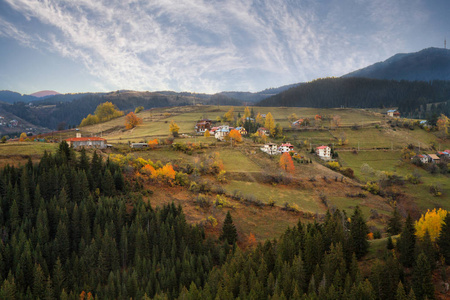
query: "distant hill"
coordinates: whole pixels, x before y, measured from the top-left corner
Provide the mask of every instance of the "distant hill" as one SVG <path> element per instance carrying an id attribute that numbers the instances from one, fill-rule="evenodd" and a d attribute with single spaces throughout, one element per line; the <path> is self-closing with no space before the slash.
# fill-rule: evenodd
<path id="1" fill-rule="evenodd" d="M 397 54 L 382 62 L 379 62 L 362 69 L 350 73 L 343 76 L 344 78 L 353 77 L 359 77 L 379 79 L 407 80 L 412 81 L 450 80 L 450 50 L 441 48 L 429 48 L 413 53 L 405 53 Z"/>
<path id="2" fill-rule="evenodd" d="M 38 98 L 33 96 L 27 95 L 23 95 L 19 93 L 11 91 L 6 90 L 2 90 L 1 92 L 0 90 L 0 101 L 3 102 L 9 103 L 22 102 L 31 102 L 37 100 Z"/>
<path id="3" fill-rule="evenodd" d="M 222 92 L 215 95 L 219 95 L 239 100 L 246 102 L 255 103 L 270 97 L 287 90 L 291 88 L 295 87 L 301 84 L 302 83 L 294 83 L 296 84 L 292 84 L 283 86 L 276 88 L 272 88 L 266 89 L 262 91 L 253 93 L 251 92 L 238 92 L 236 91 Z"/>
<path id="4" fill-rule="evenodd" d="M 32 94 L 29 95 L 32 96 L 39 98 L 51 96 L 57 95 L 61 94 L 55 91 L 49 90 L 44 90 L 42 91 L 36 92 Z"/>
<path id="5" fill-rule="evenodd" d="M 319 79 L 290 89 L 281 93 L 259 102 L 258 105 L 263 106 L 286 106 L 323 108 L 342 107 L 367 108 L 386 107 L 398 107 L 402 113 L 408 113 L 411 117 L 418 116 L 421 112 L 426 113 L 426 104 L 432 103 L 445 102 L 450 101 L 450 81 L 434 81 L 430 82 L 418 81 L 407 81 L 385 80 L 362 78 L 328 78 L 324 79 Z M 449 115 L 450 105 L 444 105 L 435 113 L 443 113 Z"/>

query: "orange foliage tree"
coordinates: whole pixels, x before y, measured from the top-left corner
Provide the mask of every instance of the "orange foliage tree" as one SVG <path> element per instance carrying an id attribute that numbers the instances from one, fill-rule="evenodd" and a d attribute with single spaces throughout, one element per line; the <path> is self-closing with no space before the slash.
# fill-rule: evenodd
<path id="1" fill-rule="evenodd" d="M 295 170 L 294 164 L 292 158 L 289 153 L 285 152 L 284 152 L 281 157 L 280 160 L 280 167 L 284 170 L 289 173 L 293 173 Z"/>
<path id="2" fill-rule="evenodd" d="M 137 117 L 134 113 L 135 112 L 130 112 L 130 113 L 126 115 L 125 122 L 126 129 L 131 129 L 137 126 L 138 125 L 142 124 L 142 118 Z"/>
<path id="3" fill-rule="evenodd" d="M 448 212 L 440 208 L 438 210 L 434 209 L 432 211 L 428 210 L 415 224 L 416 232 L 417 237 L 421 238 L 424 236 L 426 231 L 428 231 L 430 235 L 431 241 L 435 241 L 439 234 L 445 218 Z"/>
<path id="4" fill-rule="evenodd" d="M 151 149 L 154 149 L 157 144 L 158 146 L 158 140 L 156 139 L 149 141 L 148 144 Z"/>
<path id="5" fill-rule="evenodd" d="M 232 129 L 229 134 L 229 137 L 235 141 L 237 142 L 241 142 L 242 141 L 242 137 L 239 131 L 235 129 Z"/>

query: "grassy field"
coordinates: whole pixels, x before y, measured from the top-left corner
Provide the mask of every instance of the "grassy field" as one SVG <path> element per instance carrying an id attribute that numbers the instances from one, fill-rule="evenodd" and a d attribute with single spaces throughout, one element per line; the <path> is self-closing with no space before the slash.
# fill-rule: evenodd
<path id="1" fill-rule="evenodd" d="M 0 156 L 19 155 L 32 156 L 40 156 L 44 154 L 44 151 L 51 152 L 55 152 L 59 144 L 55 143 L 33 142 L 9 142 L 4 144 L 0 144 Z"/>
<path id="2" fill-rule="evenodd" d="M 228 193 L 232 193 L 236 190 L 240 191 L 245 196 L 252 196 L 266 204 L 273 200 L 277 206 L 283 206 L 286 202 L 290 204 L 296 204 L 303 212 L 319 213 L 323 213 L 324 208 L 321 208 L 312 191 L 303 190 L 282 186 L 274 186 L 253 182 L 245 182 L 232 180 L 224 187 Z"/>
<path id="3" fill-rule="evenodd" d="M 243 172 L 241 171 L 250 172 L 260 172 L 263 170 L 259 166 L 250 160 L 248 156 L 247 156 L 237 149 L 223 149 L 218 151 L 222 160 L 224 164 L 225 170 L 229 172 Z"/>

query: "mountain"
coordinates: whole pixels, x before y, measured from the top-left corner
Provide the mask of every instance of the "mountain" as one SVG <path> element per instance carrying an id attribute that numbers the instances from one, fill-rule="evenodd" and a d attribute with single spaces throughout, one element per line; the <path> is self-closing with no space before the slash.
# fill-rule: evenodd
<path id="1" fill-rule="evenodd" d="M 23 95 L 19 93 L 11 91 L 6 90 L 2 90 L 1 92 L 0 90 L 0 101 L 3 102 L 9 103 L 22 102 L 31 102 L 36 100 L 39 99 L 35 97 L 30 95 Z"/>
<path id="2" fill-rule="evenodd" d="M 296 84 L 287 85 L 276 88 L 272 88 L 266 89 L 262 91 L 253 93 L 251 92 L 240 92 L 234 91 L 222 92 L 215 95 L 219 95 L 239 100 L 246 102 L 255 103 L 262 100 L 270 97 L 280 93 L 284 91 L 297 86 L 301 84 L 302 83 L 294 83 Z"/>
<path id="3" fill-rule="evenodd" d="M 413 53 L 403 53 L 397 54 L 382 62 L 379 62 L 362 69 L 350 73 L 343 76 L 344 78 L 353 77 L 361 77 L 379 79 L 386 79 L 416 81 L 446 80 L 450 80 L 450 50 L 441 48 L 429 48 Z"/>
<path id="4" fill-rule="evenodd" d="M 39 98 L 51 96 L 57 95 L 61 94 L 55 91 L 49 90 L 44 90 L 42 91 L 36 92 L 32 94 L 29 95 L 32 96 Z"/>
<path id="5" fill-rule="evenodd" d="M 290 89 L 281 93 L 261 101 L 256 105 L 263 106 L 270 106 L 274 107 L 283 106 L 324 108 L 343 107 L 365 108 L 386 107 L 398 107 L 402 114 L 412 117 L 424 117 L 427 112 L 427 104 L 434 103 L 436 108 L 436 113 L 441 113 L 450 114 L 450 81 L 443 81 L 437 80 L 428 82 L 422 81 L 409 81 L 385 80 L 354 77 L 356 78 L 328 78 L 315 80 Z"/>

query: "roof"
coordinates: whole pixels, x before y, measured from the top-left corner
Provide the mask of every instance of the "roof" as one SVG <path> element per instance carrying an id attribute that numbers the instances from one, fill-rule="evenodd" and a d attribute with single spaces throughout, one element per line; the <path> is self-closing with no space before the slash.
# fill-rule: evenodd
<path id="1" fill-rule="evenodd" d="M 324 149 L 329 148 L 329 146 L 325 146 L 323 145 L 315 148 L 318 149 Z"/>
<path id="2" fill-rule="evenodd" d="M 396 112 L 398 110 L 388 110 L 387 112 L 389 113 L 390 112 Z"/>
<path id="3" fill-rule="evenodd" d="M 282 146 L 287 147 L 294 147 L 292 144 L 288 143 L 283 143 L 285 144 L 281 144 L 280 147 L 284 147 Z"/>
<path id="4" fill-rule="evenodd" d="M 428 154 L 429 157 L 434 160 L 439 160 L 440 158 L 435 154 Z"/>
<path id="5" fill-rule="evenodd" d="M 265 131 L 269 130 L 264 127 L 261 127 L 257 129 L 258 131 L 261 130 L 267 130 Z"/>
<path id="6" fill-rule="evenodd" d="M 275 146 L 278 144 L 272 143 L 268 143 L 264 145 L 269 146 L 274 146 L 275 144 Z"/>
<path id="7" fill-rule="evenodd" d="M 69 142 L 86 141 L 106 141 L 106 139 L 98 137 L 80 137 L 78 138 L 70 138 L 65 140 Z"/>

